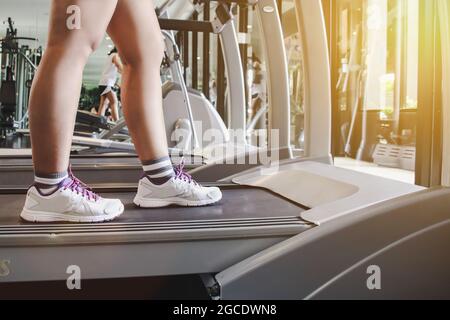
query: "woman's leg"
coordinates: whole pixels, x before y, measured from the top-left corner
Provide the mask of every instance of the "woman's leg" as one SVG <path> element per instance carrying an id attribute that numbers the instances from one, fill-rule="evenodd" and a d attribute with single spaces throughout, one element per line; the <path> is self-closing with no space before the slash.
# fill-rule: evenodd
<path id="1" fill-rule="evenodd" d="M 162 105 L 162 98 L 160 74 L 160 66 L 163 58 L 164 44 L 161 32 L 152 2 L 147 0 L 128 0 L 119 1 L 114 15 L 108 28 L 108 32 L 116 45 L 124 65 L 122 80 L 123 89 L 122 101 L 125 117 L 138 155 L 143 162 L 168 156 L 168 151 Z"/>
<path id="2" fill-rule="evenodd" d="M 30 100 L 30 127 L 35 170 L 37 174 L 45 175 L 63 172 L 67 170 L 69 163 L 70 150 L 76 114 L 81 87 L 83 69 L 89 56 L 103 38 L 106 29 L 117 5 L 117 0 L 52 0 L 52 6 L 48 44 L 33 83 Z M 78 12 L 73 11 L 68 14 L 68 8 L 73 5 L 78 6 L 81 20 L 80 29 L 69 30 L 67 20 Z"/>
<path id="3" fill-rule="evenodd" d="M 160 73 L 160 67 L 164 52 L 164 42 L 152 2 L 147 0 L 119 0 L 117 7 L 108 29 L 109 33 L 119 50 L 119 54 L 123 61 L 123 91 L 122 100 L 127 123 L 138 154 L 142 162 L 146 176 L 139 181 L 138 191 L 133 202 L 140 207 L 160 207 L 174 204 L 184 206 L 201 206 L 218 202 L 222 197 L 221 191 L 216 187 L 205 188 L 196 183 L 179 168 L 175 174 L 171 161 L 168 156 L 168 150 L 163 113 Z"/>
<path id="4" fill-rule="evenodd" d="M 106 99 L 106 95 L 101 95 L 100 97 L 100 101 L 99 105 L 98 112 L 97 112 L 99 116 L 104 116 L 106 112 L 107 106 L 108 105 Z"/>
<path id="5" fill-rule="evenodd" d="M 117 4 L 117 0 L 53 0 L 48 45 L 33 84 L 30 105 L 30 124 L 35 172 L 35 182 L 28 191 L 21 216 L 24 220 L 32 222 L 101 222 L 113 220 L 124 212 L 124 207 L 120 200 L 100 198 L 72 175 L 67 172 L 76 112 L 81 88 L 82 74 L 87 58 L 101 40 Z M 82 20 L 79 28 L 71 30 L 70 20 L 78 18 L 77 13 Z"/>
<path id="6" fill-rule="evenodd" d="M 109 106 L 111 109 L 111 115 L 114 122 L 116 122 L 119 120 L 118 107 L 118 100 L 117 96 L 114 91 L 111 90 L 111 91 L 106 94 L 107 97 L 109 101 Z"/>

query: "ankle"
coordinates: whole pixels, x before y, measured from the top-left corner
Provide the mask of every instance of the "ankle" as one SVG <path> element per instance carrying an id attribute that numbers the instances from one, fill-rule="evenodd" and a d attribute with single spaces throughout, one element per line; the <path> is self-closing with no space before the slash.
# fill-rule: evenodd
<path id="1" fill-rule="evenodd" d="M 150 181 L 153 185 L 162 185 L 166 183 L 175 176 L 175 174 L 172 163 L 169 156 L 161 158 L 142 162 L 144 172 L 146 176 Z"/>

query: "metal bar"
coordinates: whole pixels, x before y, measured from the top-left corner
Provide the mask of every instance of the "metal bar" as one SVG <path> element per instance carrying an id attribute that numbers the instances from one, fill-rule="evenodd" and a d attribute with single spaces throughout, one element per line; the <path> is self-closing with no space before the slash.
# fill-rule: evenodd
<path id="1" fill-rule="evenodd" d="M 283 0 L 277 0 L 277 6 L 280 19 L 281 23 L 282 22 L 283 12 Z"/>
<path id="2" fill-rule="evenodd" d="M 176 43 L 179 49 L 181 50 L 183 42 L 183 32 L 177 32 L 176 36 L 175 37 Z"/>
<path id="3" fill-rule="evenodd" d="M 404 101 L 403 97 L 404 89 L 407 80 L 404 76 L 405 67 L 404 66 L 406 59 L 405 53 L 407 37 L 407 25 L 405 25 L 406 21 L 407 7 L 405 7 L 405 2 L 402 0 L 397 2 L 395 7 L 397 12 L 396 11 L 397 18 L 396 22 L 395 45 L 395 75 L 394 98 L 394 109 L 393 116 L 394 120 L 392 126 L 392 131 L 395 135 L 399 135 L 400 123 L 400 113 Z"/>
<path id="4" fill-rule="evenodd" d="M 183 34 L 183 48 L 182 46 L 183 54 L 183 65 L 184 73 L 183 75 L 185 83 L 187 83 L 187 70 L 189 67 L 189 48 L 190 50 L 189 41 L 189 33 L 188 31 L 184 31 Z"/>
<path id="5" fill-rule="evenodd" d="M 344 154 L 343 145 L 346 143 L 342 141 L 341 134 L 341 125 L 342 121 L 339 106 L 339 98 L 337 86 L 339 82 L 339 52 L 338 48 L 339 38 L 339 6 L 331 0 L 325 2 L 330 9 L 326 10 L 330 13 L 330 21 L 328 26 L 329 46 L 330 55 L 331 75 L 331 84 L 332 92 L 331 90 L 332 113 L 332 133 L 331 148 L 333 156 L 343 156 Z"/>
<path id="6" fill-rule="evenodd" d="M 216 78 L 217 84 L 217 110 L 220 115 L 227 125 L 227 120 L 225 108 L 225 67 L 222 49 L 222 45 L 219 37 L 217 40 L 217 80 Z"/>
<path id="7" fill-rule="evenodd" d="M 193 30 L 192 35 L 192 65 L 192 88 L 197 89 L 198 89 L 198 32 L 197 30 Z M 195 21 L 199 20 L 198 19 L 198 12 L 194 11 L 192 18 Z M 199 30 L 202 31 L 204 30 Z"/>
<path id="8" fill-rule="evenodd" d="M 37 67 L 32 60 L 28 59 L 30 58 L 28 57 L 24 54 L 21 52 L 18 53 L 29 63 L 29 64 L 34 70 L 35 72 L 37 69 Z"/>
<path id="9" fill-rule="evenodd" d="M 247 36 L 248 32 L 248 15 L 249 13 L 247 5 L 239 5 L 239 31 L 241 34 L 245 34 L 246 37 L 244 42 L 239 44 L 240 51 L 241 55 L 241 61 L 244 74 L 247 75 L 247 71 L 248 45 L 246 41 Z M 247 81 L 245 81 L 245 92 L 246 103 L 247 109 L 249 104 L 249 90 Z M 248 78 L 245 75 L 245 80 Z"/>
<path id="10" fill-rule="evenodd" d="M 209 58 L 210 50 L 210 33 L 204 31 L 203 36 L 203 68 L 202 85 L 202 89 L 205 96 L 209 99 L 210 96 L 209 91 L 210 69 L 210 56 Z M 210 11 L 211 9 L 209 0 L 206 0 L 204 4 L 203 13 L 203 19 L 206 23 L 210 21 Z"/>
<path id="11" fill-rule="evenodd" d="M 245 82 L 244 75 L 241 63 L 241 57 L 235 25 L 232 21 L 228 21 L 224 26 L 220 35 L 225 64 L 227 79 L 227 95 L 226 106 L 228 114 L 229 122 L 228 128 L 234 130 L 234 138 L 237 143 L 245 143 L 246 116 L 245 93 Z"/>
<path id="12" fill-rule="evenodd" d="M 194 12 L 192 20 L 188 20 L 168 19 L 162 18 L 158 19 L 159 21 L 160 27 L 162 30 L 183 31 L 202 32 L 213 33 L 214 31 L 212 26 L 210 22 L 198 21 L 198 13 Z"/>
<path id="13" fill-rule="evenodd" d="M 279 159 L 292 158 L 292 153 L 290 137 L 290 106 L 289 83 L 287 60 L 283 34 L 276 1 L 274 0 L 260 0 L 257 7 L 256 14 L 261 29 L 262 39 L 264 46 L 264 56 L 267 70 L 269 113 L 269 123 L 270 127 L 269 134 L 269 148 L 273 147 L 279 149 Z M 277 143 L 272 139 L 274 130 L 278 130 L 279 135 Z M 311 8 L 317 10 L 316 14 L 321 18 L 321 7 L 317 6 Z M 310 1 L 296 1 L 295 5 L 309 3 Z M 325 86 L 320 90 L 325 90 Z M 328 61 L 324 59 L 324 63 Z"/>

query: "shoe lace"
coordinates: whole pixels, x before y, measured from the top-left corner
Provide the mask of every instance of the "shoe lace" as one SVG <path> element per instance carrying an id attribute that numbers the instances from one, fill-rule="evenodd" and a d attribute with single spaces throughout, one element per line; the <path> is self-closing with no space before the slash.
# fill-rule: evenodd
<path id="1" fill-rule="evenodd" d="M 185 163 L 185 161 L 183 157 L 181 161 L 178 165 L 174 167 L 175 175 L 175 179 L 184 181 L 189 183 L 189 184 L 193 183 L 196 185 L 198 185 L 198 183 L 193 179 L 191 175 L 184 171 Z"/>
<path id="2" fill-rule="evenodd" d="M 89 200 L 91 200 L 98 201 L 100 197 L 94 192 L 93 192 L 91 188 L 74 176 L 73 172 L 72 171 L 70 167 L 69 170 L 69 177 L 68 181 L 71 180 L 63 187 L 64 191 L 68 189 L 81 195 Z"/>

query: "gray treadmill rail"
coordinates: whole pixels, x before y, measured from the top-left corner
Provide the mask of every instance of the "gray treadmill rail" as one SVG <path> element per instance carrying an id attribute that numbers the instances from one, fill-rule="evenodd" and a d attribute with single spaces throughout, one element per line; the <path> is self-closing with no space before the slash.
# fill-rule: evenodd
<path id="1" fill-rule="evenodd" d="M 142 166 L 136 155 L 122 154 L 117 154 L 71 155 L 71 161 L 72 169 L 80 180 L 95 188 L 109 188 L 118 189 L 114 186 L 128 185 L 137 186 L 137 182 L 142 174 Z M 28 155 L 20 156 L 0 156 L 0 190 L 7 191 L 11 189 L 21 189 L 26 188 L 33 183 L 34 172 L 32 164 L 32 158 Z M 187 171 L 197 166 L 191 165 L 185 165 Z"/>
<path id="2" fill-rule="evenodd" d="M 220 298 L 225 299 L 446 299 L 450 298 L 450 254 L 448 248 L 450 237 L 450 189 L 430 189 L 396 198 L 358 210 L 353 214 L 332 221 L 295 236 L 233 266 L 214 276 L 220 287 Z M 378 266 L 382 271 L 382 290 L 369 290 L 367 284 L 369 266 Z M 259 281 L 272 277 L 273 281 Z M 275 279 L 272 275 L 284 275 Z"/>

